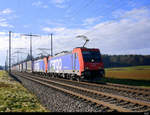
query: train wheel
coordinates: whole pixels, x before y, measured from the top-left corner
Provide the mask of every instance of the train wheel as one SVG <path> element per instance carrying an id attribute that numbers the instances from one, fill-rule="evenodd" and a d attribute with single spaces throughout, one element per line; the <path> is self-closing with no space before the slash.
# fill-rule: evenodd
<path id="1" fill-rule="evenodd" d="M 77 81 L 80 82 L 82 81 L 82 78 L 78 77 L 77 76 Z"/>
<path id="2" fill-rule="evenodd" d="M 73 81 L 73 75 L 69 75 L 71 81 L 72 79 Z"/>
<path id="3" fill-rule="evenodd" d="M 71 76 L 70 79 L 71 80 L 73 81 L 73 78 Z"/>

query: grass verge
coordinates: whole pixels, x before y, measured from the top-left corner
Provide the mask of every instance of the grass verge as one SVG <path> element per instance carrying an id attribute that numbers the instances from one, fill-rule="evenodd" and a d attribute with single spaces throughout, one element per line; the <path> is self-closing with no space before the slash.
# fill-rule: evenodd
<path id="1" fill-rule="evenodd" d="M 50 112 L 44 108 L 39 102 L 37 98 L 21 85 L 17 82 L 13 80 L 13 79 L 9 77 L 8 73 L 7 73 L 4 71 L 0 71 L 0 112 Z"/>

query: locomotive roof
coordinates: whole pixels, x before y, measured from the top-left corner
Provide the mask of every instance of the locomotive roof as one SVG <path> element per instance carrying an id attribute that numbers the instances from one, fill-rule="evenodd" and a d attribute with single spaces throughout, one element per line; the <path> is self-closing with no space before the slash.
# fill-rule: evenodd
<path id="1" fill-rule="evenodd" d="M 46 57 L 48 56 L 46 56 L 39 56 L 41 57 L 37 57 L 32 60 L 44 59 L 42 58 Z"/>
<path id="2" fill-rule="evenodd" d="M 68 54 L 73 53 L 70 51 L 63 51 L 59 53 L 54 54 L 56 55 L 54 56 L 52 57 L 55 57 L 62 56 Z"/>
<path id="3" fill-rule="evenodd" d="M 97 48 L 93 48 L 81 47 L 77 47 L 73 49 L 79 48 L 84 49 L 99 49 Z"/>

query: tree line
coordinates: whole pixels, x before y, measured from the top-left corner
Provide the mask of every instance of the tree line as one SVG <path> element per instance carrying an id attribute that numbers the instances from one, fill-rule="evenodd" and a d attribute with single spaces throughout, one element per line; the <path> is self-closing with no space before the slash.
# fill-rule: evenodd
<path id="1" fill-rule="evenodd" d="M 105 54 L 103 55 L 102 56 L 102 60 L 104 64 L 105 69 L 106 68 L 115 67 L 124 67 L 133 66 L 137 66 L 150 65 L 150 55 L 109 55 Z M 4 69 L 4 67 L 2 66 L 0 66 L 0 70 Z M 31 58 L 28 56 L 27 59 L 28 60 Z"/>
<path id="2" fill-rule="evenodd" d="M 2 66 L 0 66 L 0 70 L 3 70 L 5 68 Z"/>
<path id="3" fill-rule="evenodd" d="M 102 54 L 102 59 L 104 63 L 104 67 L 106 68 L 113 67 L 122 67 L 133 66 L 137 66 L 150 65 L 150 55 L 108 55 L 104 54 L 103 56 Z"/>

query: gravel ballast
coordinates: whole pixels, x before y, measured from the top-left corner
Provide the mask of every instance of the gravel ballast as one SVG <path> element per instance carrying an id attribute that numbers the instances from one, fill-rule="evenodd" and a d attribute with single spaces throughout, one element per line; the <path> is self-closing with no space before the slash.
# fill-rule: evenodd
<path id="1" fill-rule="evenodd" d="M 44 106 L 49 110 L 52 112 L 101 112 L 100 108 L 96 108 L 96 106 L 91 104 L 87 102 L 85 102 L 77 98 L 75 98 L 69 95 L 55 89 L 45 86 L 44 86 L 40 84 L 29 80 L 21 77 L 16 77 L 21 81 L 23 86 L 29 90 L 31 92 L 36 95 L 39 100 L 43 106 Z"/>

